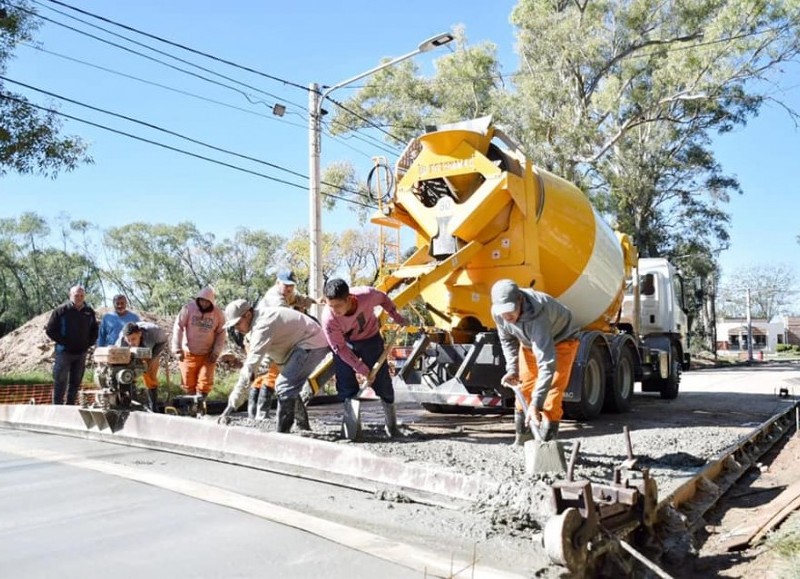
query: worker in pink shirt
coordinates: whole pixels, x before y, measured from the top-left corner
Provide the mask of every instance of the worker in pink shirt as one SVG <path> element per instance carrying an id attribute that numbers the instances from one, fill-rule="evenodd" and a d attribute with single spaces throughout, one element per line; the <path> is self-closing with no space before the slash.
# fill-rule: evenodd
<path id="1" fill-rule="evenodd" d="M 216 362 L 223 348 L 225 340 L 225 315 L 215 304 L 215 291 L 207 286 L 201 290 L 193 300 L 184 305 L 174 322 L 171 347 L 174 356 L 179 362 L 182 380 L 182 387 L 188 395 L 200 394 L 205 398 L 213 387 Z"/>
<path id="2" fill-rule="evenodd" d="M 356 398 L 362 384 L 367 378 L 373 365 L 378 361 L 385 347 L 375 309 L 379 305 L 398 325 L 405 326 L 407 322 L 397 309 L 394 303 L 385 293 L 370 287 L 349 287 L 344 280 L 336 278 L 325 283 L 323 292 L 326 304 L 322 314 L 322 327 L 334 355 L 334 361 L 337 392 L 344 406 L 343 429 L 344 437 L 356 441 L 360 435 L 359 402 Z M 386 432 L 389 437 L 398 436 L 393 388 L 388 366 L 384 363 L 379 370 L 372 384 L 372 388 L 381 399 L 385 415 Z"/>

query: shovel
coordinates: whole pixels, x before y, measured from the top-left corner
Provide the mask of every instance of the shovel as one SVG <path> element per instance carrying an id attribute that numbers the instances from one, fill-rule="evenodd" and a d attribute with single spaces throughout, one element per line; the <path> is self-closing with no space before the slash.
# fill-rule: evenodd
<path id="1" fill-rule="evenodd" d="M 524 449 L 527 474 L 552 473 L 563 473 L 567 472 L 567 467 L 562 444 L 555 440 L 544 441 L 537 424 L 529 424 L 535 440 L 525 442 Z M 520 388 L 506 383 L 505 386 L 513 390 L 516 398 L 527 417 L 528 407 Z"/>
<path id="2" fill-rule="evenodd" d="M 384 349 L 379 357 L 373 365 L 366 380 L 362 383 L 359 391 L 356 397 L 358 399 L 375 399 L 374 393 L 372 396 L 366 394 L 371 388 L 372 384 L 376 378 L 379 371 L 385 362 L 392 349 L 398 340 L 400 332 L 395 332 L 393 338 L 386 343 Z M 405 327 L 401 328 L 406 331 L 407 331 Z"/>

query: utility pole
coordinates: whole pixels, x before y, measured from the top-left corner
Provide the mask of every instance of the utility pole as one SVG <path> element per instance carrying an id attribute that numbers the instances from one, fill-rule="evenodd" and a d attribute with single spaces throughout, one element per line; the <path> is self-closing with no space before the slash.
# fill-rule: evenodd
<path id="1" fill-rule="evenodd" d="M 310 247 L 308 295 L 315 300 L 320 299 L 322 292 L 322 250 L 321 217 L 322 207 L 320 189 L 321 116 L 321 102 L 318 84 L 312 82 L 309 86 L 309 239 Z M 315 316 L 319 319 L 319 311 L 314 311 Z"/>
<path id="2" fill-rule="evenodd" d="M 747 361 L 749 365 L 753 360 L 753 334 L 752 327 L 751 304 L 751 291 L 749 287 L 746 290 L 746 317 L 747 331 L 748 353 Z"/>

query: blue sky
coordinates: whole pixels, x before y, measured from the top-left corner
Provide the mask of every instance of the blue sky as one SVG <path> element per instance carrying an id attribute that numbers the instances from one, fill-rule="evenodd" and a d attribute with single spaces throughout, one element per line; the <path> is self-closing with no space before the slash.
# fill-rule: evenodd
<path id="1" fill-rule="evenodd" d="M 487 41 L 496 44 L 505 74 L 516 70 L 513 30 L 507 19 L 516 1 L 415 0 L 399 3 L 305 1 L 301 3 L 237 0 L 218 2 L 180 0 L 123 2 L 76 0 L 69 2 L 86 10 L 304 86 L 314 82 L 328 86 L 376 66 L 382 58 L 408 53 L 422 40 L 462 23 L 472 44 Z M 238 227 L 259 228 L 286 235 L 308 225 L 308 195 L 305 191 L 184 156 L 68 120 L 64 132 L 80 135 L 90 142 L 95 163 L 51 180 L 41 177 L 8 175 L 0 181 L 3 217 L 34 211 L 51 220 L 61 213 L 90 221 L 103 229 L 139 220 L 166 223 L 193 221 L 201 231 L 227 237 Z M 257 95 L 265 103 L 253 104 L 235 91 L 206 83 L 47 22 L 36 37 L 43 49 L 244 108 L 247 112 L 226 108 L 82 65 L 22 45 L 8 68 L 7 77 L 95 106 L 140 119 L 213 144 L 308 175 L 307 92 L 189 55 L 83 16 L 75 15 L 243 81 L 275 96 Z M 800 250 L 795 238 L 800 232 L 800 202 L 795 188 L 800 179 L 800 135 L 785 111 L 769 104 L 745 129 L 715 138 L 715 151 L 726 172 L 737 175 L 745 192 L 728 205 L 733 218 L 731 249 L 720 255 L 724 273 L 760 261 L 787 264 L 800 274 Z M 58 103 L 63 112 L 305 185 L 306 180 L 230 157 L 71 104 Z M 366 173 L 372 156 L 385 153 L 366 142 L 351 139 L 341 142 L 323 136 L 322 166 L 336 160 L 349 160 Z M 775 95 L 800 111 L 800 75 L 795 67 L 778 79 Z M 358 225 L 353 214 L 343 209 L 323 214 L 323 228 L 337 231 Z M 9 84 L 8 88 L 28 96 L 33 102 L 46 105 L 59 102 Z M 41 14 L 84 30 L 90 29 L 38 5 Z M 423 71 L 430 71 L 437 51 L 415 57 Z M 287 114 L 279 120 L 269 110 L 276 101 L 287 105 Z M 332 95 L 339 100 L 351 93 L 343 88 Z M 123 43 L 95 30 L 91 33 Z"/>

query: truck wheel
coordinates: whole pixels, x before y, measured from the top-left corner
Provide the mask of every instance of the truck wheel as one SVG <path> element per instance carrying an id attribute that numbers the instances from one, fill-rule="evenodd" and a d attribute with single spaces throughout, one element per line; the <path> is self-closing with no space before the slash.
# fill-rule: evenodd
<path id="1" fill-rule="evenodd" d="M 611 379 L 607 385 L 606 391 L 605 402 L 603 410 L 614 413 L 619 413 L 626 412 L 630 409 L 634 389 L 635 371 L 634 355 L 629 348 L 622 348 L 616 367 Z"/>
<path id="2" fill-rule="evenodd" d="M 598 348 L 593 347 L 583 371 L 583 378 L 581 388 L 581 399 L 577 402 L 564 404 L 565 411 L 569 417 L 579 420 L 586 420 L 594 418 L 601 413 L 605 399 L 606 383 L 606 366 L 604 354 Z"/>
<path id="3" fill-rule="evenodd" d="M 679 389 L 682 363 L 677 347 L 672 344 L 671 351 L 670 370 L 669 375 L 665 380 L 659 380 L 659 390 L 661 398 L 669 400 L 677 398 Z"/>

